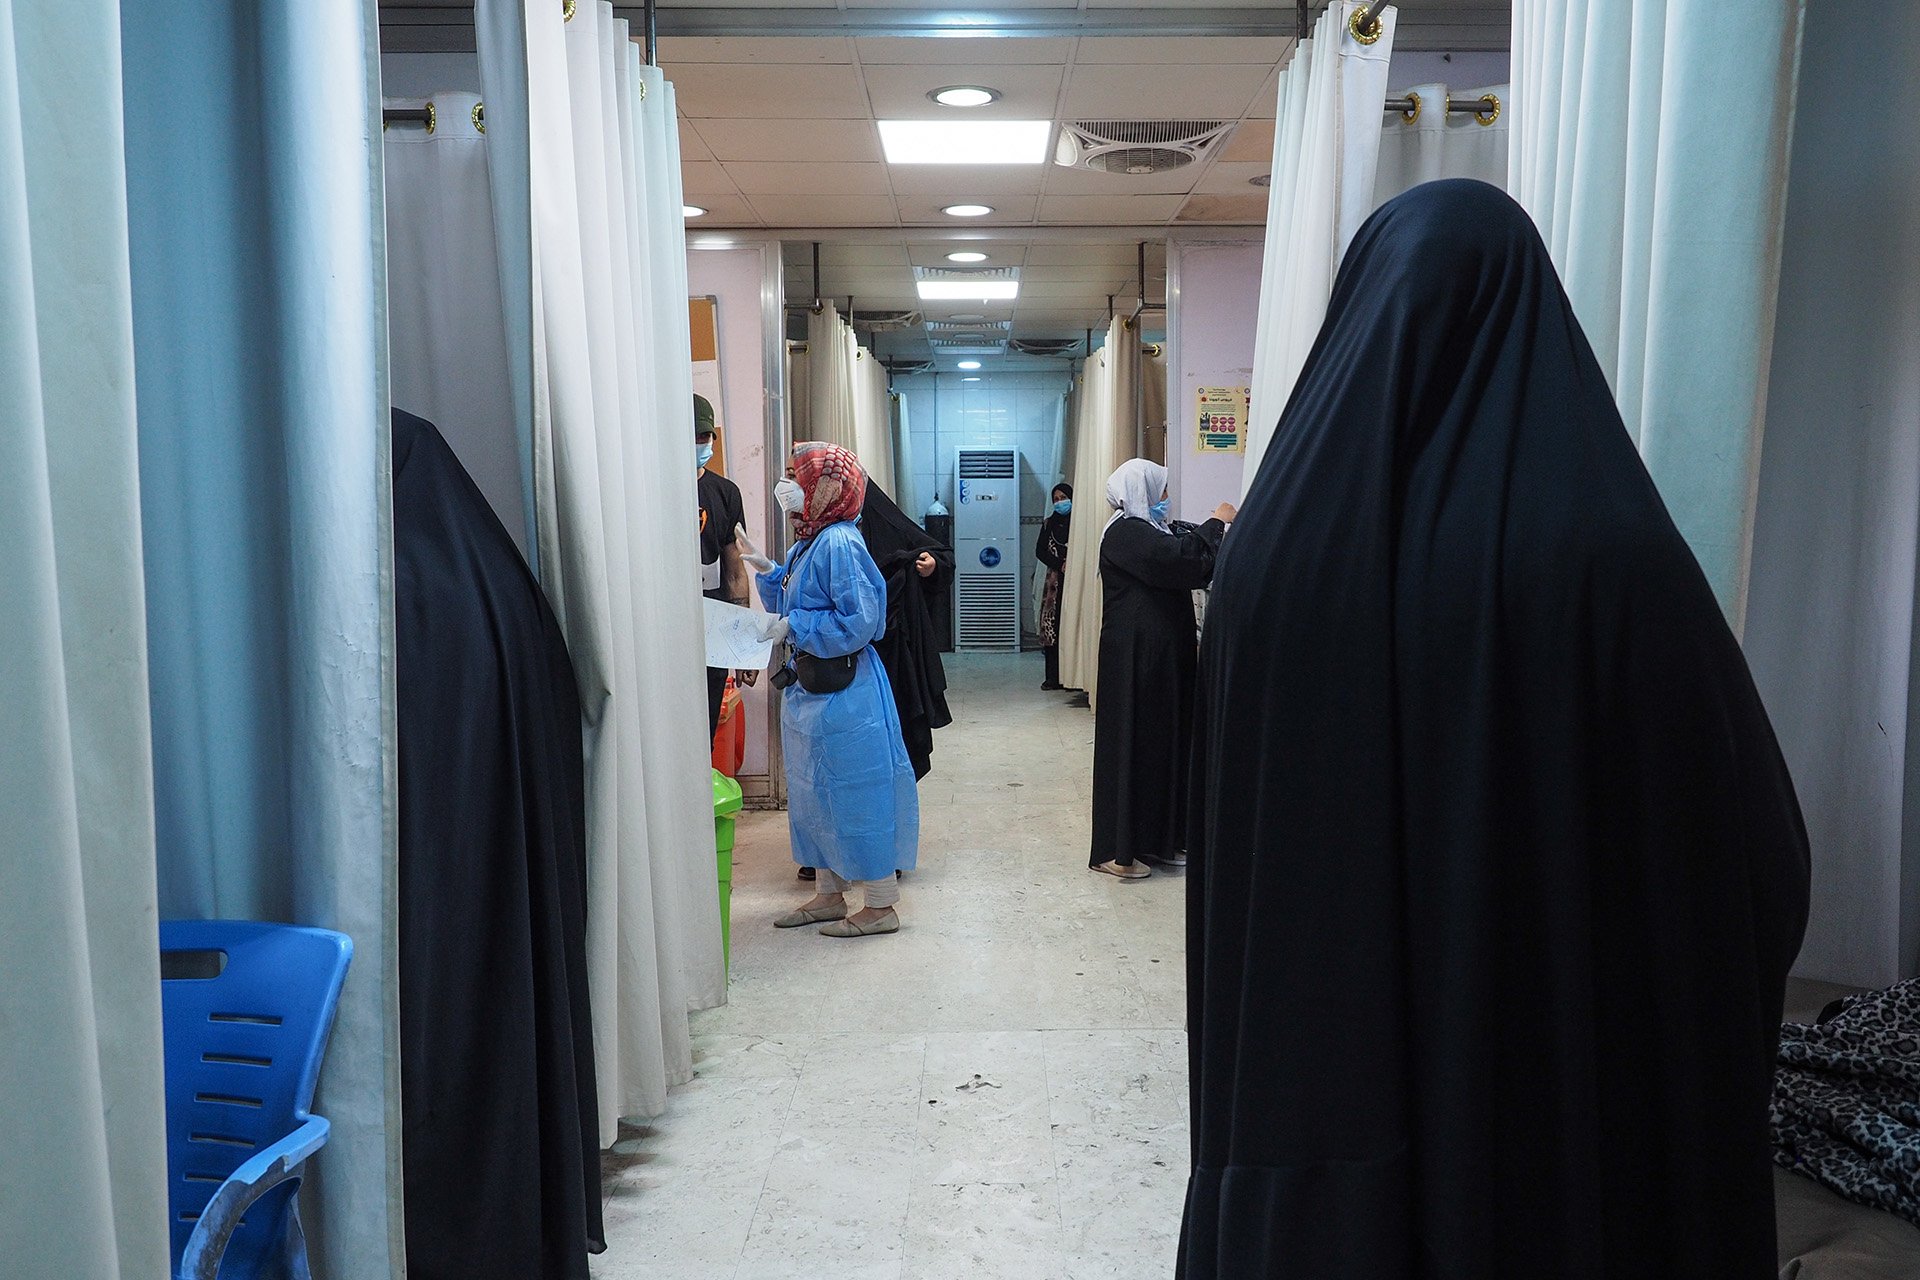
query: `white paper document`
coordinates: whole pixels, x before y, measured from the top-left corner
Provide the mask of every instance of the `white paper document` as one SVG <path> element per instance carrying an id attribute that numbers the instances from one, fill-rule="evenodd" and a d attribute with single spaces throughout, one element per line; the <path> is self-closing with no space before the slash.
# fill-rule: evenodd
<path id="1" fill-rule="evenodd" d="M 780 620 L 777 614 L 758 612 L 722 601 L 704 597 L 706 661 L 709 667 L 739 670 L 760 670 L 768 666 L 774 642 L 774 630 Z"/>

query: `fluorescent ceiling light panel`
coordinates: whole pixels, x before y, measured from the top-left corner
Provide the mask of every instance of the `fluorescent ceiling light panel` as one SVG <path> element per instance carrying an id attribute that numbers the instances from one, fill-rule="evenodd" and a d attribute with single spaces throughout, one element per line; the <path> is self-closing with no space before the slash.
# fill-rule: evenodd
<path id="1" fill-rule="evenodd" d="M 1052 129 L 1051 121 L 963 121 L 883 120 L 878 122 L 886 161 L 892 164 L 987 165 L 1039 165 L 1046 162 Z"/>
<path id="2" fill-rule="evenodd" d="M 1018 297 L 1019 284 L 1017 280 L 920 280 L 917 284 L 919 298 L 924 301 L 956 300 L 979 301 L 1012 300 Z"/>

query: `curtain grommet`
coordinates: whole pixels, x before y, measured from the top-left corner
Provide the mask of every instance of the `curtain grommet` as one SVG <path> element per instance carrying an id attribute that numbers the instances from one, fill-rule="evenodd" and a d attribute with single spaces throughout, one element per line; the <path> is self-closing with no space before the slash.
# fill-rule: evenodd
<path id="1" fill-rule="evenodd" d="M 577 5 L 577 0 L 563 0 L 563 23 L 569 22 L 575 17 Z"/>
<path id="2" fill-rule="evenodd" d="M 645 102 L 648 94 L 648 88 L 646 83 L 643 78 L 637 84 L 637 100 L 641 102 Z"/>
<path id="3" fill-rule="evenodd" d="M 1412 105 L 1409 109 L 1400 113 L 1404 122 L 1409 125 L 1417 123 L 1422 111 L 1423 103 L 1419 93 L 1410 91 L 1406 96 Z"/>
<path id="4" fill-rule="evenodd" d="M 1502 111 L 1502 104 L 1497 95 L 1489 93 L 1481 96 L 1480 101 L 1483 105 L 1483 109 L 1475 113 L 1474 118 L 1481 127 L 1488 127 L 1492 125 L 1500 118 Z"/>
<path id="5" fill-rule="evenodd" d="M 1354 10 L 1347 25 L 1350 34 L 1355 41 L 1362 45 L 1371 46 L 1379 40 L 1384 32 L 1384 22 L 1378 17 L 1373 17 L 1364 28 L 1361 23 L 1366 16 L 1366 10 L 1362 8 Z"/>
<path id="6" fill-rule="evenodd" d="M 425 108 L 427 115 L 425 126 L 426 134 L 430 136 L 436 132 L 437 126 L 437 110 L 434 101 L 428 100 Z"/>
<path id="7" fill-rule="evenodd" d="M 474 127 L 477 132 L 484 135 L 486 131 L 484 120 L 484 102 L 477 102 L 474 106 L 471 113 L 471 119 Z"/>

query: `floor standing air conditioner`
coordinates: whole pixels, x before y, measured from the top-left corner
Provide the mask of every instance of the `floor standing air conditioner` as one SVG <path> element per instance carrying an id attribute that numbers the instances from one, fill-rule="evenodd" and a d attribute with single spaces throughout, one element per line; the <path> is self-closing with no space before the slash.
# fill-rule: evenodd
<path id="1" fill-rule="evenodd" d="M 954 542 L 956 561 L 956 649 L 963 651 L 1019 651 L 1021 636 L 1019 452 L 1010 448 L 961 448 L 956 450 L 957 501 L 954 506 Z"/>

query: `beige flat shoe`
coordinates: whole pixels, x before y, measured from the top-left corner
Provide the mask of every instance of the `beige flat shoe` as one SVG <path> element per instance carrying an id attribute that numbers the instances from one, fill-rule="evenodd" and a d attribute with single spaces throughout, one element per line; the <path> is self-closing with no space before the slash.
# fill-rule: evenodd
<path id="1" fill-rule="evenodd" d="M 843 920 L 847 913 L 845 903 L 843 902 L 834 907 L 817 909 L 797 908 L 778 918 L 774 923 L 774 927 L 780 929 L 789 929 L 803 927 L 822 922 Z"/>
<path id="2" fill-rule="evenodd" d="M 844 918 L 819 930 L 822 936 L 845 938 L 880 935 L 897 933 L 901 926 L 896 912 L 889 909 L 883 917 L 868 924 L 863 924 Z"/>
<path id="3" fill-rule="evenodd" d="M 1137 863 L 1128 865 L 1123 865 L 1114 860 L 1092 866 L 1092 870 L 1110 875 L 1123 880 L 1137 880 L 1147 878 L 1153 873 L 1148 867 Z"/>

